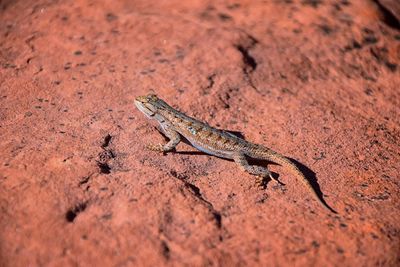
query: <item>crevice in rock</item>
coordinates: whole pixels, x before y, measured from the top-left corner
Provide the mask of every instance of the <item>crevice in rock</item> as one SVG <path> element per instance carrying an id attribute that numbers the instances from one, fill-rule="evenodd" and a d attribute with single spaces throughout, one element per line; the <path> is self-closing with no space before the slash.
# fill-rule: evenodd
<path id="1" fill-rule="evenodd" d="M 206 87 L 203 88 L 203 91 L 205 95 L 210 93 L 210 91 L 214 85 L 215 84 L 215 80 L 214 80 L 216 76 L 216 74 L 214 73 L 210 75 L 207 78 L 208 83 Z"/>
<path id="2" fill-rule="evenodd" d="M 202 197 L 201 193 L 199 188 L 193 184 L 186 182 L 184 182 L 185 187 L 189 188 L 192 193 L 196 196 L 196 198 L 200 199 L 205 202 L 210 203 Z"/>
<path id="3" fill-rule="evenodd" d="M 97 162 L 97 164 L 100 169 L 100 173 L 105 174 L 110 174 L 111 172 L 111 168 L 107 163 L 101 162 Z"/>
<path id="4" fill-rule="evenodd" d="M 169 260 L 170 258 L 170 249 L 166 241 L 162 240 L 161 243 L 161 247 L 162 255 L 163 255 L 165 259 Z"/>
<path id="5" fill-rule="evenodd" d="M 89 175 L 82 178 L 79 182 L 79 186 L 81 186 L 88 183 L 91 178 L 93 174 L 93 173 Z"/>
<path id="6" fill-rule="evenodd" d="M 244 38 L 236 44 L 234 45 L 237 50 L 241 53 L 243 62 L 244 64 L 244 69 L 248 72 L 252 72 L 256 70 L 257 66 L 257 62 L 255 58 L 250 54 L 250 50 L 252 49 L 259 43 L 257 39 L 247 33 L 245 33 L 245 38 Z"/>
<path id="7" fill-rule="evenodd" d="M 373 1 L 377 6 L 381 12 L 381 13 L 383 17 L 382 21 L 388 26 L 395 29 L 400 30 L 400 22 L 398 17 L 396 17 L 396 15 L 392 13 L 392 11 L 382 3 L 381 2 L 380 0 L 373 0 Z"/>
<path id="8" fill-rule="evenodd" d="M 261 94 L 261 93 L 257 87 L 255 85 L 249 73 L 244 73 L 245 75 L 245 77 L 251 88 L 253 88 L 256 92 Z"/>
<path id="9" fill-rule="evenodd" d="M 186 175 L 178 174 L 175 170 L 171 170 L 170 173 L 173 177 L 183 182 L 183 183 L 186 189 L 187 187 L 191 193 L 198 199 L 203 203 L 205 203 L 213 217 L 213 218 L 218 229 L 222 229 L 222 218 L 221 213 L 214 208 L 213 204 L 202 196 L 200 189 L 195 185 L 187 181 L 187 177 Z"/>
<path id="10" fill-rule="evenodd" d="M 215 209 L 212 214 L 213 214 L 217 227 L 218 228 L 220 229 L 222 226 L 222 218 L 221 213 L 216 211 Z"/>
<path id="11" fill-rule="evenodd" d="M 237 44 L 234 44 L 235 49 L 236 49 L 241 53 L 242 57 L 243 65 L 242 70 L 246 80 L 253 89 L 260 93 L 258 89 L 255 85 L 252 79 L 251 74 L 253 72 L 257 69 L 258 64 L 255 58 L 250 54 L 250 50 L 254 49 L 254 48 L 259 42 L 256 38 L 249 34 L 244 31 L 245 37 L 240 40 Z"/>
<path id="12" fill-rule="evenodd" d="M 207 79 L 209 82 L 209 83 L 205 89 L 210 89 L 214 86 L 215 82 L 214 79 L 216 76 L 216 74 L 214 73 L 210 75 L 207 77 Z"/>
<path id="13" fill-rule="evenodd" d="M 98 158 L 96 161 L 98 167 L 101 174 L 110 174 L 112 169 L 111 164 L 110 166 L 110 161 L 115 159 L 116 155 L 113 149 L 109 148 L 109 144 L 110 145 L 112 140 L 112 136 L 108 133 L 104 138 L 101 147 L 104 150 L 98 154 Z"/>
<path id="14" fill-rule="evenodd" d="M 235 45 L 236 49 L 242 54 L 243 63 L 251 70 L 246 70 L 249 72 L 250 72 L 254 71 L 257 67 L 257 63 L 255 59 L 251 56 L 249 52 L 249 48 L 247 48 L 241 45 Z"/>
<path id="15" fill-rule="evenodd" d="M 104 141 L 102 145 L 101 146 L 103 149 L 107 147 L 107 145 L 108 147 L 111 141 L 112 137 L 110 134 L 107 134 L 104 139 Z"/>
<path id="16" fill-rule="evenodd" d="M 320 6 L 318 5 L 321 5 L 323 1 L 321 0 L 304 0 L 300 3 L 302 3 L 302 5 L 308 5 L 316 9 Z"/>
<path id="17" fill-rule="evenodd" d="M 225 93 L 224 98 L 220 95 L 219 94 L 218 98 L 223 104 L 224 109 L 229 109 L 230 107 L 230 105 L 228 101 L 229 101 L 230 97 L 228 93 Z"/>
<path id="18" fill-rule="evenodd" d="M 66 220 L 70 223 L 74 222 L 74 221 L 79 214 L 80 213 L 84 211 L 87 207 L 87 202 L 82 202 L 84 203 L 80 203 L 75 206 L 67 211 L 65 215 Z"/>

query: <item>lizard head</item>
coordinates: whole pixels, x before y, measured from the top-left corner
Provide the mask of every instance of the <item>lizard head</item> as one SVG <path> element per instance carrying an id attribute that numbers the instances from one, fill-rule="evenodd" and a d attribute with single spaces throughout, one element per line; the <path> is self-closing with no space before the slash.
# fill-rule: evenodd
<path id="1" fill-rule="evenodd" d="M 137 108 L 142 112 L 149 118 L 153 117 L 157 114 L 159 109 L 163 108 L 163 103 L 166 103 L 160 99 L 154 94 L 147 94 L 149 95 L 141 96 L 137 97 L 134 102 Z"/>

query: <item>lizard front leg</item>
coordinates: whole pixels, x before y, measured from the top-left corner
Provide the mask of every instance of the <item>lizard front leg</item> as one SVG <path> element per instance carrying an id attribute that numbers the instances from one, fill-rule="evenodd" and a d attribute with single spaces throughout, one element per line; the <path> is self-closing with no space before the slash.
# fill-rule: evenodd
<path id="1" fill-rule="evenodd" d="M 243 153 L 237 153 L 233 155 L 233 159 L 239 166 L 242 170 L 254 175 L 255 175 L 261 178 L 258 182 L 260 183 L 260 185 L 264 186 L 264 178 L 268 177 L 274 180 L 276 180 L 272 175 L 270 171 L 266 168 L 261 166 L 253 166 L 248 163 L 248 161 Z"/>
<path id="2" fill-rule="evenodd" d="M 165 145 L 159 144 L 153 145 L 155 144 L 150 144 L 146 146 L 149 149 L 153 151 L 164 152 L 164 153 L 172 151 L 179 143 L 181 141 L 181 137 L 179 133 L 172 129 L 171 128 L 170 126 L 166 125 L 161 125 L 162 132 L 164 133 L 166 137 L 170 139 Z"/>

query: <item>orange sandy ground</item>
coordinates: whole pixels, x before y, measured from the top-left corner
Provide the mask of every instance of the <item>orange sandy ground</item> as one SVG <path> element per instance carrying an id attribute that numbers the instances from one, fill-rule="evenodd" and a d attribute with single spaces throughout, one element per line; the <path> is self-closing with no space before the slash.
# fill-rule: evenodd
<path id="1" fill-rule="evenodd" d="M 373 0 L 230 1 L 7 1 L 0 2 L 0 265 L 5 266 L 259 266 L 400 266 L 400 88 L 400 29 Z M 133 104 L 134 97 L 154 91 L 173 106 L 216 127 L 241 132 L 247 140 L 265 145 L 295 159 L 310 169 L 308 176 L 314 173 L 325 199 L 339 214 L 324 211 L 296 178 L 286 170 L 275 165 L 269 166 L 287 186 L 270 182 L 265 190 L 257 186 L 255 177 L 241 171 L 233 162 L 202 154 L 185 144 L 180 144 L 176 153 L 162 155 L 145 149 L 145 143 L 165 142 L 163 138 Z"/>

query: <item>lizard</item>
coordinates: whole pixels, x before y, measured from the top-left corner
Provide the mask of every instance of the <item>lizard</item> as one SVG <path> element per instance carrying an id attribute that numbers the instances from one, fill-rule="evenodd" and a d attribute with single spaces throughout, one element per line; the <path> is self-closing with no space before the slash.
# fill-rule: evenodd
<path id="1" fill-rule="evenodd" d="M 280 183 L 271 173 L 266 167 L 261 166 L 249 165 L 248 158 L 270 161 L 285 167 L 297 176 L 314 197 L 320 204 L 331 212 L 336 213 L 332 208 L 328 206 L 325 202 L 317 193 L 301 171 L 291 160 L 279 153 L 267 147 L 247 141 L 229 132 L 215 128 L 205 123 L 186 115 L 170 106 L 164 101 L 154 94 L 148 94 L 148 95 L 136 97 L 134 101 L 135 106 L 150 119 L 156 120 L 159 124 L 159 130 L 170 140 L 165 144 L 153 144 L 146 146 L 151 150 L 166 153 L 173 151 L 183 138 L 187 140 L 191 145 L 204 153 L 227 159 L 230 159 L 237 163 L 242 170 L 258 177 L 262 181 L 267 177 Z"/>

